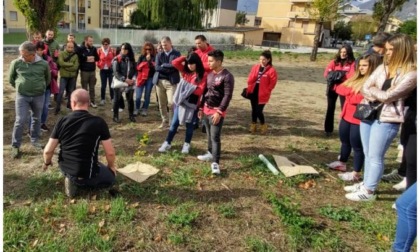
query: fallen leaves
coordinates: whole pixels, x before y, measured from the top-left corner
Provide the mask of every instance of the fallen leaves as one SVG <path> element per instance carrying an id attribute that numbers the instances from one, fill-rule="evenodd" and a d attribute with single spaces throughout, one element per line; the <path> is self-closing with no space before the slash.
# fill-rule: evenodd
<path id="1" fill-rule="evenodd" d="M 299 184 L 298 186 L 299 188 L 307 190 L 307 189 L 312 188 L 316 186 L 316 182 L 312 179 L 311 179 L 307 181 Z"/>

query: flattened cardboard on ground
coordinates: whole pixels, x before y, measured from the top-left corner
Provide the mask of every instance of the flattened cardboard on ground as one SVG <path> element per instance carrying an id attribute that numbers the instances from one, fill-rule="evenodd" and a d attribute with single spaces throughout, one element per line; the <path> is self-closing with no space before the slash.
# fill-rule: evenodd
<path id="1" fill-rule="evenodd" d="M 159 171 L 158 169 L 148 164 L 145 164 L 141 162 L 137 162 L 135 163 L 129 164 L 123 168 L 119 169 L 117 169 L 118 172 L 127 177 L 139 183 L 140 183 L 148 179 L 149 177 L 154 175 L 158 173 Z"/>
<path id="2" fill-rule="evenodd" d="M 275 161 L 280 171 L 287 177 L 289 177 L 301 174 L 319 174 L 312 166 L 298 165 L 294 163 L 287 158 L 283 156 L 273 155 Z"/>

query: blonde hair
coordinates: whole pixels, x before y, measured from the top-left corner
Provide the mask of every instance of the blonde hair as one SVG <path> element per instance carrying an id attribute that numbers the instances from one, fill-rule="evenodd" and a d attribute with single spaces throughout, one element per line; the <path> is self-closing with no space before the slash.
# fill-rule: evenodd
<path id="1" fill-rule="evenodd" d="M 361 60 L 367 60 L 368 62 L 368 68 L 367 72 L 363 75 L 361 73 L 359 69 L 360 68 L 356 69 L 356 71 L 351 78 L 346 81 L 342 84 L 348 87 L 352 88 L 353 92 L 357 94 L 358 93 L 359 93 L 362 87 L 365 82 L 376 68 L 382 63 L 382 57 L 378 54 L 374 53 L 372 54 L 368 54 L 362 55 L 359 59 L 359 65 Z"/>
<path id="2" fill-rule="evenodd" d="M 390 37 L 387 41 L 387 43 L 393 46 L 393 51 L 391 57 L 385 57 L 385 63 L 387 64 L 389 71 L 389 77 L 392 78 L 396 76 L 398 71 L 401 71 L 398 73 L 403 75 L 411 71 L 415 71 L 417 69 L 416 64 L 416 55 L 415 50 L 414 43 L 413 39 L 409 36 L 404 34 L 397 34 Z"/>

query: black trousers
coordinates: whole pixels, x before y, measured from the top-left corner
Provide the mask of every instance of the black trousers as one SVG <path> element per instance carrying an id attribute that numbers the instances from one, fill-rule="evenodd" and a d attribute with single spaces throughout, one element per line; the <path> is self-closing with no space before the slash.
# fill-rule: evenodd
<path id="1" fill-rule="evenodd" d="M 406 177 L 407 165 L 406 151 L 406 147 L 410 147 L 411 146 L 407 146 L 412 135 L 416 135 L 416 113 L 409 109 L 406 113 L 404 123 L 402 123 L 401 127 L 400 142 L 401 144 L 404 148 L 402 160 L 401 164 L 398 170 L 398 174 L 401 176 Z"/>
<path id="2" fill-rule="evenodd" d="M 342 109 L 344 104 L 345 98 L 344 96 L 339 96 L 334 90 L 330 89 L 327 92 L 327 110 L 324 123 L 324 131 L 327 133 L 332 133 L 334 128 L 334 116 L 336 105 L 337 98 L 340 97 L 340 101 L 341 109 Z"/>
<path id="3" fill-rule="evenodd" d="M 133 116 L 134 110 L 134 98 L 133 100 L 134 93 L 134 89 L 130 89 L 129 91 L 125 92 L 118 88 L 114 89 L 114 100 L 113 109 L 114 117 L 119 117 L 119 108 L 121 108 L 121 104 L 123 104 L 123 100 L 122 93 L 126 92 L 126 98 L 128 106 L 129 116 Z"/>

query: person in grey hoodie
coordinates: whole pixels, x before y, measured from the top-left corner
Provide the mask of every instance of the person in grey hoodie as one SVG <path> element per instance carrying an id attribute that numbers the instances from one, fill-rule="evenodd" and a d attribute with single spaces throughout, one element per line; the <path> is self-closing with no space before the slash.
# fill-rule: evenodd
<path id="1" fill-rule="evenodd" d="M 32 115 L 31 134 L 31 142 L 34 147 L 39 150 L 43 150 L 41 144 L 38 142 L 40 133 L 40 122 L 44 101 L 44 94 L 46 90 L 47 83 L 49 84 L 51 80 L 50 69 L 48 63 L 36 54 L 36 46 L 28 41 L 21 44 L 19 48 L 20 53 L 20 57 L 12 61 L 9 70 L 9 83 L 16 89 L 15 110 L 16 117 L 13 130 L 12 141 L 12 158 L 20 158 L 20 149 L 23 131 L 28 120 L 31 111 Z"/>

